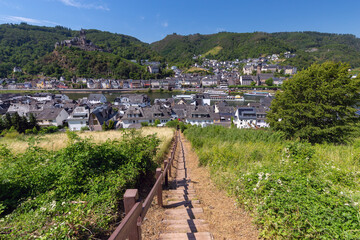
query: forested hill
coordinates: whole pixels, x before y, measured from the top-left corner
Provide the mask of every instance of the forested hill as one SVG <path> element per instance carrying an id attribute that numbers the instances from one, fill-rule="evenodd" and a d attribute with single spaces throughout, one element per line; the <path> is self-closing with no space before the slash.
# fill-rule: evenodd
<path id="1" fill-rule="evenodd" d="M 307 67 L 315 61 L 321 61 L 330 60 L 348 62 L 353 67 L 360 67 L 360 39 L 352 35 L 320 33 L 316 32 L 302 32 L 266 33 L 261 32 L 249 33 L 232 33 L 224 32 L 216 34 L 206 35 L 197 34 L 184 36 L 174 34 L 168 36 L 162 40 L 151 44 L 144 43 L 134 37 L 96 30 L 86 30 L 86 38 L 105 52 L 88 52 L 79 49 L 63 47 L 54 51 L 56 42 L 71 39 L 79 36 L 79 32 L 63 27 L 40 27 L 23 23 L 19 24 L 6 24 L 0 25 L 0 78 L 13 76 L 13 68 L 18 67 L 22 68 L 22 73 L 17 75 L 17 79 L 26 79 L 42 75 L 58 77 L 63 75 L 68 79 L 75 76 L 80 77 L 141 78 L 164 77 L 167 73 L 162 73 L 158 76 L 151 76 L 145 72 L 145 67 L 127 60 L 140 60 L 148 59 L 152 61 L 162 61 L 163 65 L 166 60 L 169 64 L 188 65 L 194 62 L 193 55 L 200 55 L 219 60 L 231 60 L 257 57 L 289 51 L 296 54 L 295 58 L 288 59 L 280 64 L 294 65 L 299 68 Z"/>
<path id="2" fill-rule="evenodd" d="M 79 31 L 74 31 L 70 29 L 58 26 L 56 27 L 42 27 L 30 25 L 24 23 L 19 24 L 6 24 L 0 25 L 0 77 L 5 77 L 10 75 L 15 66 L 22 68 L 25 73 L 41 71 L 44 66 L 39 64 L 46 62 L 48 66 L 48 62 L 43 60 L 44 56 L 51 55 L 54 50 L 55 43 L 64 40 L 71 39 L 79 35 Z M 117 62 L 124 63 L 124 59 L 144 59 L 157 60 L 161 59 L 157 53 L 150 49 L 149 44 L 144 43 L 137 39 L 129 36 L 96 30 L 86 30 L 86 39 L 91 41 L 96 45 L 109 53 L 111 58 L 123 58 Z M 86 68 L 90 70 L 93 66 L 87 64 Z M 122 69 L 124 73 L 132 70 L 126 69 Z M 88 54 L 90 58 L 97 54 Z M 63 72 L 68 72 L 69 69 L 62 69 Z M 94 61 L 96 59 L 90 59 L 89 63 Z M 125 65 L 129 66 L 133 63 L 126 63 Z M 32 68 L 37 64 L 37 69 Z M 136 68 L 136 65 L 131 68 Z M 80 66 L 73 66 L 77 68 Z M 119 66 L 113 66 L 116 68 Z"/>
<path id="3" fill-rule="evenodd" d="M 259 32 L 249 33 L 236 33 L 222 32 L 217 34 L 205 35 L 197 34 L 184 36 L 175 34 L 169 35 L 162 40 L 151 44 L 152 49 L 156 51 L 170 62 L 179 63 L 190 62 L 194 55 L 201 55 L 220 60 L 230 60 L 260 57 L 261 55 L 278 54 L 289 51 L 298 55 L 294 58 L 290 59 L 283 63 L 294 65 L 300 68 L 306 67 L 316 61 L 323 61 L 328 60 L 341 61 L 350 63 L 352 67 L 360 67 L 360 39 L 351 34 L 334 34 L 314 32 L 292 32 L 270 33 Z"/>

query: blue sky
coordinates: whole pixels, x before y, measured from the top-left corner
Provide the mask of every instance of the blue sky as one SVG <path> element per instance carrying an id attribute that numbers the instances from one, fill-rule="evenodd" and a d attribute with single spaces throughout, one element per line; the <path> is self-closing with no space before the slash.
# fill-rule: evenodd
<path id="1" fill-rule="evenodd" d="M 25 0 L 0 0 L 0 23 L 16 23 L 25 22 L 29 24 L 51 26 L 61 25 L 76 30 L 83 29 L 96 29 L 129 35 L 149 43 L 160 40 L 169 34 L 175 33 L 184 35 L 197 33 L 206 34 L 216 33 L 220 31 L 237 32 L 249 32 L 260 31 L 269 32 L 292 31 L 314 31 L 336 33 L 349 33 L 360 37 L 360 0 L 354 0 L 259 0 L 255 1 L 247 0 L 225 0 L 221 1 L 209 0 L 146 0 Z"/>

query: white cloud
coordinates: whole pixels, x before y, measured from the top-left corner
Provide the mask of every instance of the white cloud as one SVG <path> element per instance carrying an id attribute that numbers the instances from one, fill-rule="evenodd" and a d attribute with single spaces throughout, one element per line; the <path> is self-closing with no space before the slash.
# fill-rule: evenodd
<path id="1" fill-rule="evenodd" d="M 25 22 L 31 24 L 45 24 L 56 25 L 60 25 L 60 24 L 53 22 L 45 20 L 41 20 L 29 18 L 16 16 L 0 16 L 0 20 L 2 20 L 4 22 L 14 22 L 16 23 L 21 22 Z"/>
<path id="2" fill-rule="evenodd" d="M 103 10 L 108 11 L 110 10 L 107 6 L 99 4 L 89 3 L 91 4 L 86 3 L 82 3 L 77 0 L 58 0 L 67 6 L 69 6 L 79 8 L 90 9 Z"/>
<path id="3" fill-rule="evenodd" d="M 164 27 L 168 27 L 169 26 L 168 21 L 165 21 L 160 24 Z"/>

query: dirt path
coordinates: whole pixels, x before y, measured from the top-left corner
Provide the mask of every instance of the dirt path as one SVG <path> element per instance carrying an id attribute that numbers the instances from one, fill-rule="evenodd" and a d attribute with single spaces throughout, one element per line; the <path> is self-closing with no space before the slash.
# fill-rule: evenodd
<path id="1" fill-rule="evenodd" d="M 237 207 L 234 198 L 228 197 L 226 191 L 219 189 L 212 183 L 208 169 L 198 166 L 198 159 L 196 154 L 192 151 L 190 143 L 181 134 L 181 138 L 184 149 L 184 154 L 186 161 L 187 174 L 191 180 L 191 185 L 196 193 L 197 207 L 201 207 L 204 211 L 201 215 L 201 219 L 208 224 L 208 228 L 215 239 L 224 240 L 247 239 L 258 239 L 258 232 L 255 225 L 251 222 L 252 220 L 250 216 L 242 209 Z M 159 208 L 156 204 L 156 197 L 147 215 L 147 218 L 142 225 L 143 239 L 159 239 L 160 233 L 166 232 L 167 228 L 161 221 L 166 220 L 168 213 L 166 208 Z M 179 162 L 178 160 L 183 156 L 178 145 L 174 165 L 178 166 Z M 166 196 L 174 197 L 165 192 L 163 196 L 165 199 L 164 203 L 166 204 Z M 176 172 L 176 167 L 174 169 Z"/>

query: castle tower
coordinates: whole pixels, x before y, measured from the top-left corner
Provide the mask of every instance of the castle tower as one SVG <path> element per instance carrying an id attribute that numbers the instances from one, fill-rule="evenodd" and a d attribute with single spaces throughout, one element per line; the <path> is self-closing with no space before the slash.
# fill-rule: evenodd
<path id="1" fill-rule="evenodd" d="M 81 44 L 84 45 L 86 45 L 86 34 L 85 30 L 81 29 L 80 31 L 80 35 L 79 39 Z"/>

